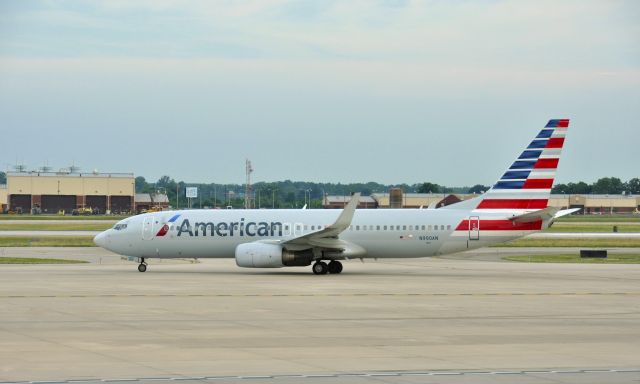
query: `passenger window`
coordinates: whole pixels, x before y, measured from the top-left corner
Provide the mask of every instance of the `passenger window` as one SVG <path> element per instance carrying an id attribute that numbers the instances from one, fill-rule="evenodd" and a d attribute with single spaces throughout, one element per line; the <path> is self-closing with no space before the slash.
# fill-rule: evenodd
<path id="1" fill-rule="evenodd" d="M 410 231 L 414 230 L 413 229 L 413 225 L 410 225 L 409 228 Z"/>
<path id="2" fill-rule="evenodd" d="M 289 236 L 291 233 L 289 224 L 285 224 L 284 226 L 284 230 L 283 232 L 284 236 Z"/>
<path id="3" fill-rule="evenodd" d="M 434 225 L 434 231 L 437 231 L 438 229 L 438 225 Z"/>
<path id="4" fill-rule="evenodd" d="M 402 230 L 406 230 L 407 228 L 406 224 L 405 226 L 404 224 L 402 227 Z"/>
<path id="5" fill-rule="evenodd" d="M 304 231 L 307 231 L 308 229 L 308 225 L 304 225 Z"/>
<path id="6" fill-rule="evenodd" d="M 447 230 L 451 230 L 451 225 L 447 225 Z"/>
<path id="7" fill-rule="evenodd" d="M 377 229 L 379 232 L 380 228 L 380 225 L 377 225 L 376 227 L 376 231 Z"/>
<path id="8" fill-rule="evenodd" d="M 387 230 L 387 226 L 385 226 L 387 225 L 383 226 L 383 230 L 386 231 Z"/>
<path id="9" fill-rule="evenodd" d="M 356 230 L 357 232 L 360 228 L 357 224 L 356 226 Z"/>
<path id="10" fill-rule="evenodd" d="M 373 230 L 373 225 L 370 225 L 369 228 L 369 230 Z"/>
<path id="11" fill-rule="evenodd" d="M 444 230 L 444 225 L 441 225 L 440 228 L 440 230 Z"/>
<path id="12" fill-rule="evenodd" d="M 366 231 L 367 230 L 367 226 L 365 225 L 363 225 L 362 228 L 363 231 Z"/>
<path id="13" fill-rule="evenodd" d="M 427 228 L 426 227 L 425 225 L 422 225 L 421 228 L 423 231 Z"/>

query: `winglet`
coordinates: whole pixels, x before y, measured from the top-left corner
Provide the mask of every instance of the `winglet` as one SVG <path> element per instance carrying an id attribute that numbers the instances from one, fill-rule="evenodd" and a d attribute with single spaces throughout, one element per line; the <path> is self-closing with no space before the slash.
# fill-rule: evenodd
<path id="1" fill-rule="evenodd" d="M 299 249 L 305 249 L 311 246 L 319 246 L 330 249 L 344 249 L 346 243 L 333 241 L 329 242 L 322 240 L 331 238 L 335 239 L 338 235 L 350 226 L 356 209 L 359 203 L 360 193 L 355 193 L 340 214 L 334 223 L 326 227 L 319 231 L 310 233 L 302 236 L 287 240 L 282 242 L 282 244 L 302 246 L 307 247 Z"/>
<path id="2" fill-rule="evenodd" d="M 358 205 L 361 194 L 360 193 L 356 193 L 352 195 L 350 200 L 345 207 L 335 222 L 326 228 L 337 231 L 336 235 L 348 228 L 351 223 L 353 216 Z"/>

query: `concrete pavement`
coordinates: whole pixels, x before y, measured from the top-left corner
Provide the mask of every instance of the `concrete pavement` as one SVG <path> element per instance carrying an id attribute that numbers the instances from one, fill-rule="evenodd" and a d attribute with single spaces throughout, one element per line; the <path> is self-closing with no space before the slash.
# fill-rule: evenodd
<path id="1" fill-rule="evenodd" d="M 133 263 L 68 265 L 0 266 L 0 381 L 45 381 L 191 378 L 228 376 L 230 382 L 246 376 L 265 376 L 262 382 L 299 381 L 282 375 L 310 376 L 303 382 L 498 382 L 549 382 L 629 382 L 639 379 L 640 333 L 640 265 L 532 264 L 439 259 L 414 259 L 372 262 L 347 261 L 343 275 L 313 276 L 308 267 L 277 270 L 247 270 L 236 267 L 233 260 L 206 260 L 198 264 L 155 263 L 152 259 L 147 273 L 138 273 Z M 480 372 L 465 374 L 410 376 L 410 372 Z M 575 372 L 528 374 L 522 372 L 565 370 Z"/>

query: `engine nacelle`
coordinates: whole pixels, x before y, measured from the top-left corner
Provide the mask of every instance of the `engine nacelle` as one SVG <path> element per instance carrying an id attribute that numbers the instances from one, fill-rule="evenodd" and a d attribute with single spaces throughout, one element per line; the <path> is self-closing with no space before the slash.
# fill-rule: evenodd
<path id="1" fill-rule="evenodd" d="M 311 264 L 313 260 L 313 252 L 309 250 L 294 252 L 286 250 L 282 246 L 277 244 L 259 243 L 248 243 L 237 245 L 235 252 L 235 257 L 236 263 L 239 267 L 256 268 L 278 268 L 286 266 L 307 266 Z"/>

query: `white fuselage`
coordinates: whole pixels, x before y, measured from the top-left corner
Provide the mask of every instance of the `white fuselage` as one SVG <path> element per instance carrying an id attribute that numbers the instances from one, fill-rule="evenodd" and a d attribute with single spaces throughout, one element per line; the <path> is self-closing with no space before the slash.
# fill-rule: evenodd
<path id="1" fill-rule="evenodd" d="M 236 247 L 241 244 L 258 241 L 287 240 L 318 231 L 334 222 L 342 211 L 337 209 L 287 210 L 190 210 L 149 213 L 124 219 L 112 228 L 98 235 L 96 243 L 110 250 L 123 255 L 150 258 L 233 258 Z M 439 209 L 367 209 L 355 211 L 351 225 L 340 234 L 340 239 L 363 247 L 366 252 L 356 257 L 377 258 L 407 258 L 424 257 L 459 252 L 525 236 L 533 231 L 511 231 L 483 233 L 482 228 L 473 231 L 459 228 L 461 221 L 469 218 L 470 211 Z M 481 218 L 505 218 L 505 214 L 487 214 Z M 174 222 L 169 221 L 178 215 Z M 166 232 L 159 236 L 164 228 Z"/>

